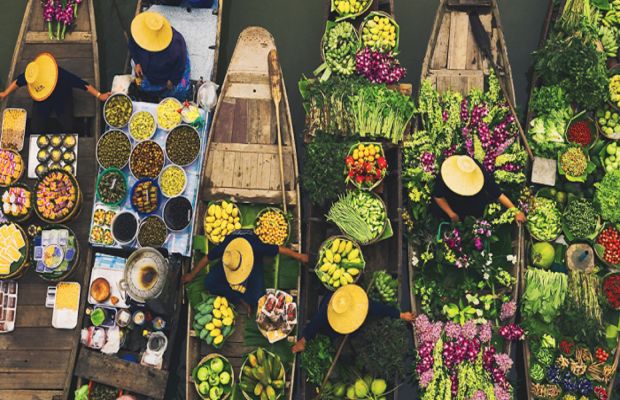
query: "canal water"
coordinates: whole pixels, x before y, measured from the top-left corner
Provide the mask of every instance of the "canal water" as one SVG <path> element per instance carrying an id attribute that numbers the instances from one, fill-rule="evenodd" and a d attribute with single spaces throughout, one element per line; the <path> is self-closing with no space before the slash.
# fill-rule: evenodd
<path id="1" fill-rule="evenodd" d="M 222 81 L 239 33 L 247 26 L 256 25 L 263 26 L 273 34 L 277 44 L 288 93 L 295 129 L 299 136 L 303 128 L 304 116 L 296 83 L 303 74 L 309 75 L 320 63 L 319 42 L 324 29 L 325 0 L 225 0 L 217 83 Z M 531 53 L 537 48 L 548 1 L 542 0 L 498 0 L 515 83 L 518 111 L 523 112 L 527 101 L 529 73 L 532 61 Z M 102 90 L 109 88 L 114 75 L 123 72 L 126 54 L 123 31 L 128 30 L 136 5 L 136 0 L 94 0 L 98 33 L 102 84 Z M 417 92 L 420 69 L 436 10 L 438 0 L 395 0 L 396 16 L 401 27 L 400 54 L 399 58 L 408 71 L 407 81 L 414 84 L 414 93 Z M 0 13 L 0 81 L 2 86 L 6 86 L 6 80 L 26 0 L 0 0 L 4 10 Z M 417 398 L 415 394 L 405 391 L 400 398 Z M 176 396 L 172 387 L 167 398 L 171 399 Z"/>

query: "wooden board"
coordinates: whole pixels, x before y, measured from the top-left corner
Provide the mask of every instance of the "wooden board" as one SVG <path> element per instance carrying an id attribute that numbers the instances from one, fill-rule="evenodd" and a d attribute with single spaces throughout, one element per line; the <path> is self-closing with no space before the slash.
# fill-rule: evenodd
<path id="1" fill-rule="evenodd" d="M 44 20 L 41 2 L 37 0 L 28 0 L 22 24 L 15 48 L 7 82 L 11 82 L 24 72 L 26 65 L 42 52 L 49 52 L 57 58 L 58 65 L 72 72 L 97 88 L 100 88 L 100 80 L 96 26 L 95 22 L 93 0 L 85 0 L 79 7 L 76 22 L 72 30 L 67 33 L 63 41 L 49 38 L 48 27 Z M 88 132 L 91 136 L 100 129 L 100 104 L 92 95 L 80 90 L 74 90 L 74 117 L 80 119 L 84 118 L 88 120 Z M 3 102 L 2 107 L 8 106 L 24 108 L 30 112 L 32 108 L 32 101 L 26 88 L 19 88 L 8 100 Z"/>
<path id="2" fill-rule="evenodd" d="M 289 213 L 293 216 L 291 240 L 291 247 L 299 249 L 301 245 L 300 210 L 300 195 L 295 140 L 284 82 L 281 80 L 283 96 L 280 106 L 282 161 L 284 169 L 284 189 L 280 182 L 280 160 L 277 142 L 276 115 L 269 84 L 268 52 L 276 46 L 270 33 L 262 28 L 251 27 L 244 30 L 240 35 L 229 66 L 215 112 L 207 146 L 200 191 L 202 200 L 194 229 L 202 234 L 202 223 L 207 202 L 214 200 L 226 199 L 238 202 L 281 206 L 283 188 Z M 193 335 L 192 326 L 194 315 L 190 306 L 187 323 L 188 331 L 186 354 L 186 399 L 197 400 L 198 396 L 190 375 L 192 370 L 205 355 L 216 351 L 226 357 L 237 370 L 243 362 L 245 354 L 252 349 L 245 346 L 245 330 L 246 316 L 238 314 L 235 331 L 222 348 L 215 350 Z M 295 379 L 295 365 L 287 376 L 289 380 L 286 398 L 292 399 Z M 298 277 L 296 293 L 299 293 L 301 277 Z"/>

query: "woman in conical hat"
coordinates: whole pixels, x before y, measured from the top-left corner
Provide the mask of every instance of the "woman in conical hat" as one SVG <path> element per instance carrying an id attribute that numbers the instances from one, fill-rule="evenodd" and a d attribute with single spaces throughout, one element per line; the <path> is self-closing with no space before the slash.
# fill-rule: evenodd
<path id="1" fill-rule="evenodd" d="M 175 97 L 181 100 L 186 100 L 191 86 L 190 77 L 190 62 L 185 40 L 181 34 L 173 28 L 168 20 L 162 15 L 156 12 L 147 11 L 137 15 L 133 20 L 131 26 L 131 34 L 128 45 L 129 50 L 134 66 L 134 71 L 137 81 L 140 90 L 153 93 L 161 97 Z"/>
<path id="2" fill-rule="evenodd" d="M 414 319 L 414 315 L 410 312 L 401 313 L 398 309 L 370 299 L 363 288 L 355 284 L 349 284 L 327 294 L 323 299 L 316 314 L 303 330 L 303 335 L 292 348 L 293 353 L 303 352 L 308 341 L 312 340 L 319 332 L 332 337 L 343 335 L 354 334 L 367 320 L 378 319 L 386 317 L 398 318 L 411 323 Z"/>
<path id="3" fill-rule="evenodd" d="M 447 158 L 442 164 L 440 173 L 437 177 L 433 192 L 434 201 L 431 206 L 432 213 L 440 219 L 449 219 L 455 222 L 467 216 L 482 217 L 486 206 L 493 202 L 498 201 L 508 209 L 516 208 L 506 195 L 502 193 L 493 176 L 485 172 L 475 160 L 465 155 L 456 155 Z M 518 211 L 515 218 L 518 223 L 524 223 L 526 219 L 524 212 Z"/>
<path id="4" fill-rule="evenodd" d="M 46 126 L 50 116 L 54 113 L 59 122 L 63 133 L 73 133 L 73 97 L 72 92 L 74 88 L 86 91 L 103 103 L 111 93 L 102 93 L 79 77 L 57 65 L 56 59 L 51 53 L 45 52 L 40 54 L 31 62 L 27 66 L 25 72 L 19 75 L 16 80 L 11 83 L 8 88 L 0 93 L 0 100 L 4 99 L 20 87 L 26 86 L 33 101 L 33 105 L 30 115 L 32 119 L 30 131 L 34 133 L 50 133 Z"/>

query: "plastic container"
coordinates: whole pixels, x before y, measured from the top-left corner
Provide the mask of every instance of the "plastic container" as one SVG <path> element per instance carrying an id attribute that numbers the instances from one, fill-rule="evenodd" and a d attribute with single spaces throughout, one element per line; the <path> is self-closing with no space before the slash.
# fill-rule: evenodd
<path id="1" fill-rule="evenodd" d="M 81 287 L 79 283 L 75 282 L 62 282 L 57 285 L 55 301 L 52 318 L 52 326 L 57 329 L 73 329 L 77 326 L 80 295 L 80 291 Z"/>

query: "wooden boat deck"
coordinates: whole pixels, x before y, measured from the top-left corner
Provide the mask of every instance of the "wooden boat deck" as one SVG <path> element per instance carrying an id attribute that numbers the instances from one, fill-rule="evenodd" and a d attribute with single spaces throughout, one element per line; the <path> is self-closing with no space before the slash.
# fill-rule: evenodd
<path id="1" fill-rule="evenodd" d="M 58 65 L 75 74 L 99 89 L 100 83 L 99 58 L 93 0 L 86 0 L 79 7 L 76 22 L 72 30 L 67 33 L 63 41 L 50 40 L 48 32 L 47 24 L 44 20 L 41 0 L 28 0 L 10 68 L 7 82 L 11 82 L 24 72 L 27 65 L 41 52 L 51 52 L 57 60 Z M 74 90 L 74 115 L 76 119 L 85 120 L 88 132 L 79 132 L 92 135 L 100 129 L 100 107 L 95 98 L 84 91 Z M 30 113 L 32 106 L 32 101 L 27 90 L 23 88 L 14 93 L 8 100 L 8 106 L 24 108 Z"/>
<path id="2" fill-rule="evenodd" d="M 441 0 L 437 10 L 421 71 L 421 80 L 430 79 L 433 85 L 439 92 L 454 91 L 466 95 L 473 89 L 485 89 L 486 79 L 493 69 L 475 41 L 467 12 L 477 11 L 483 26 L 490 39 L 492 57 L 499 70 L 498 79 L 502 80 L 514 105 L 515 95 L 512 74 L 502 29 L 498 6 L 496 0 Z M 520 271 L 522 267 L 522 252 L 524 244 L 523 229 L 519 228 L 513 236 L 513 248 L 518 260 L 512 274 L 517 280 L 511 297 L 517 298 L 519 287 Z M 415 278 L 415 268 L 408 262 L 410 288 L 414 286 Z M 415 314 L 421 309 L 418 300 L 411 291 L 411 303 Z M 409 249 L 409 259 L 418 251 L 410 244 Z M 506 350 L 509 354 L 512 347 L 508 342 Z"/>
<path id="3" fill-rule="evenodd" d="M 208 202 L 218 200 L 232 200 L 238 203 L 248 203 L 281 206 L 283 190 L 285 194 L 289 212 L 292 216 L 290 247 L 297 250 L 301 247 L 300 212 L 300 197 L 295 139 L 283 78 L 282 85 L 283 96 L 280 106 L 282 149 L 282 160 L 284 167 L 284 188 L 281 187 L 275 109 L 272 98 L 268 65 L 268 54 L 276 45 L 270 33 L 259 27 L 248 27 L 240 35 L 223 84 L 211 127 L 201 185 L 201 204 L 195 229 L 199 234 L 203 233 L 203 220 Z M 187 377 L 186 400 L 199 399 L 191 375 L 192 369 L 207 354 L 216 352 L 226 357 L 238 373 L 243 362 L 245 354 L 254 349 L 246 347 L 244 334 L 246 322 L 254 323 L 254 319 L 238 313 L 233 334 L 228 338 L 221 349 L 216 350 L 195 336 L 192 326 L 194 314 L 189 306 L 186 371 Z M 292 399 L 295 379 L 295 364 L 287 371 L 286 398 Z M 300 277 L 298 277 L 296 288 L 288 291 L 299 304 Z M 294 331 L 288 338 L 289 342 L 297 340 Z"/>

